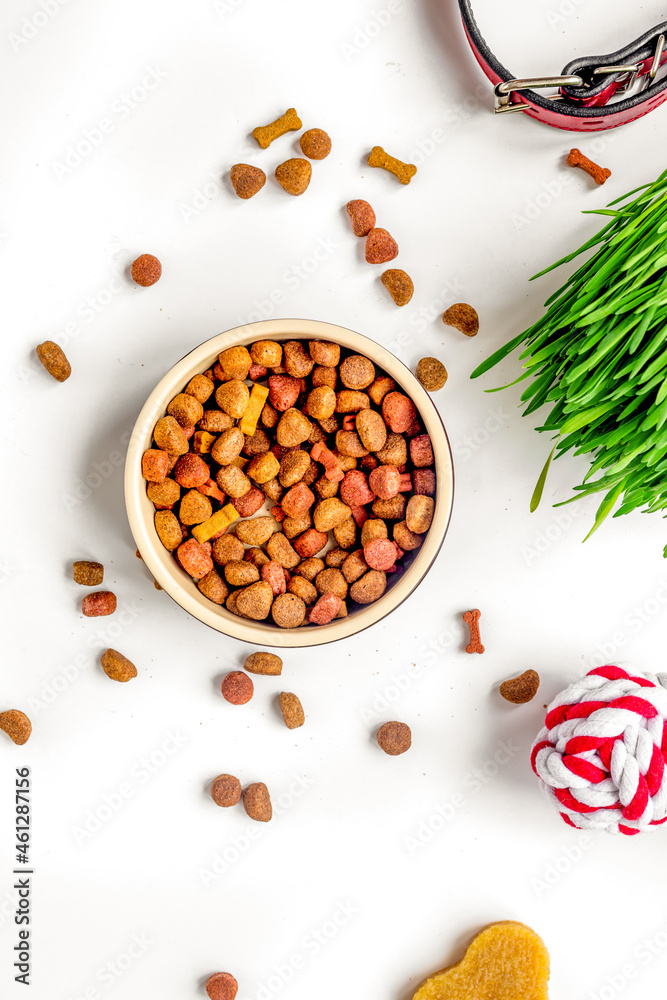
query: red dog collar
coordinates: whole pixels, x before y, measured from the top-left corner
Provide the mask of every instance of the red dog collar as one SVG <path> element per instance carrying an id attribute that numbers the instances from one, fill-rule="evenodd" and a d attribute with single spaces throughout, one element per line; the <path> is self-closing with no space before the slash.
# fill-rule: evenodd
<path id="1" fill-rule="evenodd" d="M 604 130 L 622 125 L 646 114 L 667 99 L 667 78 L 655 80 L 657 71 L 667 60 L 667 22 L 658 25 L 625 47 L 613 53 L 575 59 L 565 66 L 560 76 L 517 80 L 497 59 L 488 46 L 475 21 L 470 0 L 458 0 L 467 38 L 482 69 L 494 86 L 497 113 L 523 111 L 529 116 L 557 128 L 580 132 Z M 627 92 L 638 77 L 645 77 L 645 85 L 639 93 L 608 105 L 614 94 Z M 551 87 L 560 88 L 554 96 L 541 95 L 536 90 Z"/>

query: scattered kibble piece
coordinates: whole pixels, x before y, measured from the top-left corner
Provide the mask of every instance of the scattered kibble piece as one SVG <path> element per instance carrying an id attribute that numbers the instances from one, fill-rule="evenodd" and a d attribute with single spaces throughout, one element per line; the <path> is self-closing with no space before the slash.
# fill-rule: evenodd
<path id="1" fill-rule="evenodd" d="M 222 696 L 230 703 L 236 705 L 243 705 L 250 701 L 253 695 L 254 687 L 252 680 L 248 675 L 241 671 L 231 671 L 223 680 L 221 686 Z"/>
<path id="2" fill-rule="evenodd" d="M 291 195 L 296 196 L 303 194 L 308 187 L 311 179 L 312 172 L 312 168 L 308 160 L 301 158 L 291 158 L 286 161 L 278 165 L 275 170 L 275 177 L 286 192 Z"/>
<path id="3" fill-rule="evenodd" d="M 351 221 L 354 234 L 359 237 L 366 237 L 375 226 L 376 220 L 375 213 L 371 205 L 367 201 L 360 199 L 355 199 L 347 203 L 346 209 Z"/>
<path id="4" fill-rule="evenodd" d="M 488 926 L 474 938 L 461 961 L 433 975 L 419 987 L 411 1000 L 500 1000 L 548 1000 L 549 954 L 541 938 L 529 926 L 513 921 L 503 921 Z"/>
<path id="5" fill-rule="evenodd" d="M 243 805 L 248 816 L 252 819 L 258 822 L 268 822 L 272 817 L 272 807 L 269 792 L 267 786 L 262 782 L 257 782 L 248 786 L 243 793 Z"/>
<path id="6" fill-rule="evenodd" d="M 282 674 L 283 663 L 282 659 L 277 655 L 269 652 L 256 652 L 249 655 L 244 664 L 244 668 L 247 672 L 259 675 L 267 675 L 276 676 Z"/>
<path id="7" fill-rule="evenodd" d="M 131 266 L 131 276 L 135 283 L 143 287 L 148 287 L 153 285 L 160 279 L 162 272 L 162 265 L 158 258 L 150 254 L 142 254 L 134 260 Z"/>
<path id="8" fill-rule="evenodd" d="M 394 239 L 385 228 L 372 228 L 366 237 L 365 256 L 366 262 L 373 264 L 379 264 L 387 262 L 395 258 L 398 254 L 399 250 L 398 245 Z"/>
<path id="9" fill-rule="evenodd" d="M 447 309 L 442 316 L 443 323 L 457 329 L 465 335 L 469 337 L 473 337 L 478 333 L 479 327 L 479 319 L 476 310 L 468 304 L 464 303 L 456 303 Z"/>
<path id="10" fill-rule="evenodd" d="M 217 806 L 228 808 L 235 805 L 240 801 L 242 793 L 242 787 L 239 779 L 232 775 L 228 774 L 221 774 L 214 779 L 211 785 L 210 792 L 211 797 Z"/>
<path id="11" fill-rule="evenodd" d="M 395 175 L 400 182 L 405 185 L 409 184 L 412 178 L 417 173 L 417 165 L 404 163 L 389 154 L 380 146 L 374 146 L 371 151 L 368 158 L 368 164 L 373 167 L 377 167 L 382 168 Z"/>
<path id="12" fill-rule="evenodd" d="M 287 728 L 292 729 L 300 727 L 304 724 L 305 718 L 305 714 L 300 700 L 294 693 L 286 692 L 282 692 L 279 697 L 279 703 L 282 716 Z"/>
<path id="13" fill-rule="evenodd" d="M 104 568 L 101 563 L 92 561 L 75 561 L 73 564 L 73 578 L 75 583 L 85 586 L 98 586 L 103 582 L 104 572 Z"/>
<path id="14" fill-rule="evenodd" d="M 421 358 L 417 366 L 416 374 L 419 381 L 426 390 L 430 392 L 441 390 L 446 383 L 448 376 L 446 368 L 438 359 L 431 357 Z"/>
<path id="15" fill-rule="evenodd" d="M 470 654 L 475 653 L 482 654 L 485 652 L 485 648 L 481 641 L 480 634 L 479 621 L 481 613 L 477 608 L 464 613 L 462 617 L 464 621 L 468 624 L 470 631 L 470 642 L 466 647 L 466 652 Z"/>
<path id="16" fill-rule="evenodd" d="M 412 280 L 408 274 L 402 269 L 389 269 L 382 273 L 381 280 L 389 292 L 394 302 L 398 306 L 403 306 L 410 302 L 414 293 L 414 285 Z"/>
<path id="17" fill-rule="evenodd" d="M 22 712 L 16 709 L 12 709 L 0 713 L 0 729 L 17 745 L 22 745 L 26 743 L 30 736 L 32 731 L 31 723 L 28 717 Z"/>
<path id="18" fill-rule="evenodd" d="M 235 192 L 239 198 L 246 200 L 252 197 L 261 190 L 266 181 L 266 174 L 262 169 L 249 164 L 240 163 L 232 166 L 230 173 L 230 180 Z"/>
<path id="19" fill-rule="evenodd" d="M 611 175 L 611 170 L 607 168 L 603 168 L 583 154 L 576 148 L 572 148 L 567 157 L 567 164 L 573 167 L 578 167 L 582 169 L 592 177 L 596 184 L 600 185 L 604 184 Z"/>
<path id="20" fill-rule="evenodd" d="M 109 678 L 115 681 L 122 682 L 127 682 L 137 676 L 137 670 L 135 666 L 129 659 L 119 652 L 113 649 L 109 648 L 101 655 L 101 664 L 104 671 Z"/>
<path id="21" fill-rule="evenodd" d="M 83 597 L 81 606 L 83 615 L 89 617 L 105 616 L 113 614 L 116 610 L 117 604 L 117 599 L 115 593 L 108 591 L 99 591 Z"/>
<path id="22" fill-rule="evenodd" d="M 317 128 L 313 128 L 304 132 L 300 139 L 300 147 L 305 156 L 314 160 L 320 160 L 329 155 L 332 145 L 330 137 L 324 130 Z"/>
<path id="23" fill-rule="evenodd" d="M 407 724 L 396 721 L 391 721 L 383 724 L 379 729 L 377 733 L 377 742 L 381 749 L 388 755 L 399 755 L 410 749 L 411 745 L 411 732 L 410 728 Z"/>
<path id="24" fill-rule="evenodd" d="M 289 108 L 284 114 L 273 122 L 265 126 L 261 126 L 257 127 L 253 130 L 252 134 L 262 149 L 267 148 L 274 140 L 291 131 L 299 130 L 303 125 L 294 108 Z"/>
<path id="25" fill-rule="evenodd" d="M 206 990 L 209 1000 L 235 1000 L 238 990 L 238 984 L 236 979 L 230 973 L 224 972 L 217 972 L 210 976 L 206 983 Z"/>
<path id="26" fill-rule="evenodd" d="M 499 689 L 502 697 L 513 704 L 523 704 L 529 702 L 536 694 L 540 684 L 540 676 L 535 670 L 529 669 L 517 677 L 506 681 L 501 684 Z"/>
<path id="27" fill-rule="evenodd" d="M 46 341 L 36 347 L 36 352 L 37 356 L 43 366 L 50 375 L 59 382 L 63 382 L 71 375 L 71 366 L 64 352 L 60 346 L 52 341 Z"/>

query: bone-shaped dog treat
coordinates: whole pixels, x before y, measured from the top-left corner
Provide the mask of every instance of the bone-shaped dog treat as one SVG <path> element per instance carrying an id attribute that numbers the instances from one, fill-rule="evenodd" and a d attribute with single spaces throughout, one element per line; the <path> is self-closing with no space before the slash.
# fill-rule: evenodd
<path id="1" fill-rule="evenodd" d="M 373 167 L 380 167 L 394 174 L 401 183 L 405 185 L 409 184 L 412 178 L 417 173 L 417 167 L 412 164 L 408 164 L 401 161 L 388 154 L 381 146 L 374 146 L 371 151 L 368 158 L 368 164 Z"/>
<path id="2" fill-rule="evenodd" d="M 601 167 L 583 154 L 576 148 L 572 148 L 567 158 L 567 164 L 574 167 L 579 167 L 589 174 L 598 185 L 604 184 L 607 179 L 611 176 L 611 170 Z"/>
<path id="3" fill-rule="evenodd" d="M 485 648 L 481 641 L 480 636 L 479 621 L 481 613 L 477 608 L 464 613 L 462 618 L 469 625 L 471 642 L 466 647 L 466 652 L 471 654 L 476 652 L 480 654 L 484 653 Z"/>
<path id="4" fill-rule="evenodd" d="M 276 139 L 290 131 L 298 130 L 302 127 L 302 123 L 294 108 L 289 108 L 282 116 L 273 122 L 265 126 L 259 126 L 254 129 L 252 134 L 262 149 L 268 148 L 272 141 Z"/>

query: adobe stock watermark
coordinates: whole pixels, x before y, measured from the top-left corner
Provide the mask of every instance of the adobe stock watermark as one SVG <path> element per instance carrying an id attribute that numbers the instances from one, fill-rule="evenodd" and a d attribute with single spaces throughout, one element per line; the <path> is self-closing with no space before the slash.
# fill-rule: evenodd
<path id="1" fill-rule="evenodd" d="M 179 202 L 178 207 L 180 215 L 184 222 L 188 224 L 198 217 L 211 204 L 213 200 L 223 189 L 222 177 L 210 172 L 204 182 L 192 195 L 189 202 Z"/>
<path id="2" fill-rule="evenodd" d="M 121 782 L 111 792 L 105 792 L 99 802 L 87 810 L 79 824 L 75 824 L 70 827 L 70 833 L 78 847 L 86 843 L 118 814 L 125 804 L 136 796 L 137 792 L 153 778 L 183 746 L 189 743 L 189 737 L 179 732 L 168 731 L 159 746 L 147 755 L 143 756 L 131 766 L 127 779 Z"/>
<path id="3" fill-rule="evenodd" d="M 461 790 L 439 803 L 428 817 L 420 821 L 415 830 L 403 838 L 403 846 L 411 856 L 426 847 L 440 833 L 462 808 L 486 786 L 496 778 L 502 768 L 521 752 L 522 746 L 515 745 L 511 737 L 503 741 L 498 741 L 495 753 L 478 767 L 471 769 L 464 778 L 461 785 Z"/>
<path id="4" fill-rule="evenodd" d="M 583 858 L 586 852 L 594 846 L 595 841 L 589 834 L 583 834 L 576 842 L 565 847 L 553 861 L 549 862 L 539 876 L 531 878 L 530 883 L 533 890 L 539 898 L 548 892 L 562 881 Z"/>
<path id="5" fill-rule="evenodd" d="M 638 634 L 661 614 L 667 605 L 667 579 L 661 579 L 653 595 L 641 603 L 636 605 L 622 617 L 620 624 L 624 627 L 618 629 L 606 640 L 596 645 L 595 652 L 589 655 L 584 661 L 589 670 L 610 663 L 619 651 L 629 642 L 631 637 Z"/>
<path id="6" fill-rule="evenodd" d="M 339 44 L 339 49 L 346 63 L 350 63 L 353 59 L 364 51 L 392 22 L 396 16 L 405 10 L 404 0 L 388 0 L 384 6 L 373 11 L 368 20 L 362 24 L 357 25 L 349 39 Z"/>
<path id="7" fill-rule="evenodd" d="M 231 13 L 237 10 L 245 4 L 248 0 L 213 0 L 213 8 L 219 17 L 223 18 L 226 14 Z"/>
<path id="8" fill-rule="evenodd" d="M 586 515 L 586 510 L 578 502 L 559 509 L 552 522 L 535 535 L 531 544 L 527 545 L 522 545 L 520 551 L 527 566 L 542 557 L 546 552 L 568 532 L 576 520 Z"/>
<path id="9" fill-rule="evenodd" d="M 64 6 L 68 4 L 71 0 L 41 0 L 33 12 L 23 17 L 17 29 L 13 31 L 8 32 L 7 37 L 10 45 L 15 53 L 22 51 L 58 14 Z"/>
<path id="10" fill-rule="evenodd" d="M 467 95 L 463 100 L 450 104 L 442 114 L 441 124 L 436 125 L 429 133 L 416 141 L 413 148 L 407 156 L 408 161 L 418 167 L 424 164 L 450 137 L 450 132 L 471 118 L 483 103 L 491 103 L 492 97 L 492 89 L 490 85 L 478 84 L 473 92 Z"/>
<path id="11" fill-rule="evenodd" d="M 113 476 L 116 470 L 124 465 L 125 459 L 125 450 L 131 439 L 132 432 L 128 430 L 121 435 L 119 442 L 123 449 L 113 448 L 102 461 L 94 461 L 90 470 L 83 479 L 78 479 L 71 493 L 61 493 L 61 500 L 66 511 L 69 512 L 85 503 L 97 490 Z"/>
<path id="12" fill-rule="evenodd" d="M 588 2 L 588 0 L 561 0 L 557 7 L 544 12 L 548 24 L 552 27 L 558 27 L 568 20 L 572 15 L 577 13 L 582 6 Z"/>
<path id="13" fill-rule="evenodd" d="M 452 446 L 453 455 L 463 462 L 469 461 L 477 452 L 488 444 L 492 436 L 507 425 L 510 416 L 504 412 L 501 406 L 489 409 L 483 422 L 473 431 L 458 439 Z"/>
<path id="14" fill-rule="evenodd" d="M 80 991 L 69 994 L 66 1000 L 99 1000 L 103 990 L 107 990 L 115 986 L 120 979 L 124 978 L 127 974 L 155 943 L 144 932 L 134 932 L 130 936 L 122 951 L 98 968 L 95 974 L 95 981 Z"/>
<path id="15" fill-rule="evenodd" d="M 206 865 L 197 868 L 197 876 L 203 887 L 208 889 L 251 850 L 252 846 L 266 834 L 266 825 L 252 823 L 240 834 L 231 836 L 226 844 L 221 850 L 214 853 Z M 273 817 L 278 818 L 290 809 L 299 798 L 315 784 L 315 779 L 307 775 L 293 775 L 288 787 L 277 797 L 272 796 Z"/>
<path id="16" fill-rule="evenodd" d="M 455 301 L 461 300 L 464 296 L 466 287 L 465 283 L 458 275 L 454 274 L 444 282 L 436 296 L 425 305 L 411 311 L 407 322 L 410 329 L 405 329 L 398 334 L 390 344 L 390 350 L 399 356 L 411 344 L 416 334 L 422 334 L 429 329 L 434 320 L 441 316 L 445 309 Z"/>
<path id="17" fill-rule="evenodd" d="M 596 991 L 591 991 L 586 1000 L 613 1000 L 621 994 L 631 982 L 641 977 L 642 971 L 653 963 L 656 958 L 662 958 L 667 950 L 667 924 L 638 943 L 633 950 L 630 959 L 612 973 L 605 976 L 603 985 Z"/>
<path id="18" fill-rule="evenodd" d="M 167 73 L 155 66 L 146 68 L 140 81 L 113 101 L 107 114 L 93 126 L 83 130 L 79 138 L 67 146 L 61 155 L 51 161 L 51 167 L 56 178 L 61 180 L 70 175 L 92 155 L 118 127 L 122 122 L 127 121 L 146 100 L 150 94 L 156 90 L 167 77 Z"/>
<path id="19" fill-rule="evenodd" d="M 271 975 L 258 986 L 254 994 L 245 994 L 241 1000 L 269 1000 L 283 990 L 294 978 L 297 974 L 305 969 L 311 959 L 319 955 L 360 912 L 358 906 L 350 900 L 339 900 L 330 916 L 318 925 L 311 926 L 303 936 L 292 954 L 284 961 L 273 965 Z"/>

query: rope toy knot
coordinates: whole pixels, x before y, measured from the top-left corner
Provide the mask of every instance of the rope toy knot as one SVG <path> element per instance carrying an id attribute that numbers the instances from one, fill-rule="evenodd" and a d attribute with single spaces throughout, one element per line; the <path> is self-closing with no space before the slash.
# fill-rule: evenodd
<path id="1" fill-rule="evenodd" d="M 580 829 L 601 829 L 630 836 L 648 831 L 667 820 L 667 674 L 630 674 L 618 666 L 607 665 L 593 670 L 561 692 L 548 707 L 545 723 L 532 748 L 531 763 L 547 794 L 566 823 Z"/>

